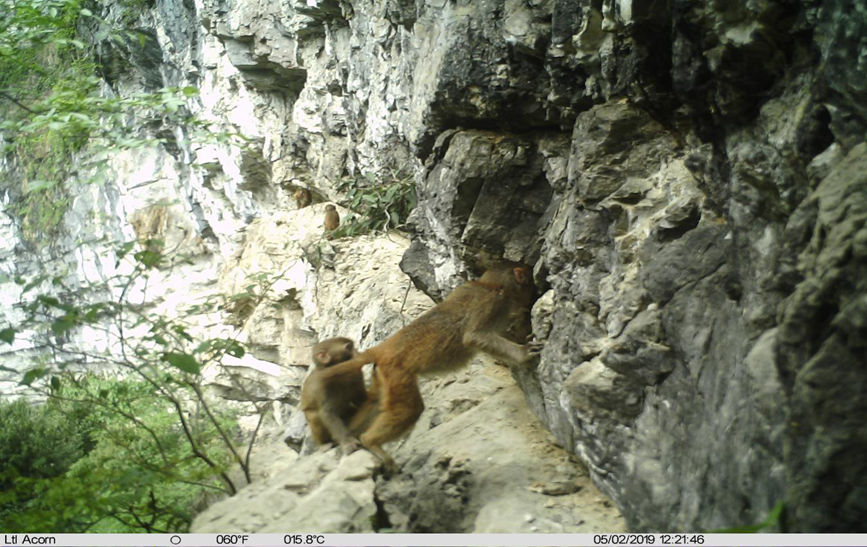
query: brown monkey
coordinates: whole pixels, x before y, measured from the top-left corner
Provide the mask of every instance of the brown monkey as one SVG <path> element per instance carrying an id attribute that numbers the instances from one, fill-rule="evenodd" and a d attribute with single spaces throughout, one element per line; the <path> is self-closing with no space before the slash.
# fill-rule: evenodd
<path id="1" fill-rule="evenodd" d="M 326 231 L 332 231 L 336 229 L 339 225 L 340 218 L 335 206 L 331 204 L 327 204 L 325 208 L 324 227 Z"/>
<path id="2" fill-rule="evenodd" d="M 382 459 L 388 468 L 394 468 L 394 460 L 382 449 L 382 444 L 397 438 L 410 429 L 419 417 L 424 407 L 416 376 L 420 373 L 452 369 L 464 365 L 479 351 L 520 364 L 531 360 L 539 349 L 537 344 L 520 345 L 502 336 L 514 324 L 516 315 L 529 309 L 535 297 L 535 288 L 528 267 L 522 264 L 489 269 L 478 281 L 472 281 L 459 286 L 442 302 L 378 345 L 345 362 L 323 371 L 323 378 L 353 377 L 367 363 L 376 362 L 375 385 L 371 390 L 370 403 L 364 406 L 377 412 L 360 437 L 361 444 Z M 368 420 L 364 410 L 356 415 L 351 424 L 352 429 Z"/>
<path id="3" fill-rule="evenodd" d="M 301 408 L 304 412 L 316 443 L 321 445 L 336 440 L 345 454 L 358 448 L 357 442 L 348 429 L 347 423 L 365 401 L 367 396 L 361 369 L 340 376 L 326 378 L 323 373 L 330 367 L 347 360 L 357 355 L 353 341 L 347 338 L 335 337 L 320 342 L 314 346 L 312 354 L 315 367 L 302 386 L 301 395 Z"/>
<path id="4" fill-rule="evenodd" d="M 312 197 L 310 191 L 304 188 L 297 188 L 294 193 L 293 196 L 299 209 L 310 205 L 312 201 Z"/>

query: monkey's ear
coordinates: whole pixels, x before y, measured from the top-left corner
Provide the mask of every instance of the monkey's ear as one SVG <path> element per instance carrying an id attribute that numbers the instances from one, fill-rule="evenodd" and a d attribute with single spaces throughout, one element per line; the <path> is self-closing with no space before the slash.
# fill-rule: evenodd
<path id="1" fill-rule="evenodd" d="M 514 267 L 513 271 L 515 279 L 518 284 L 523 285 L 528 282 L 529 276 L 527 270 L 524 266 Z"/>

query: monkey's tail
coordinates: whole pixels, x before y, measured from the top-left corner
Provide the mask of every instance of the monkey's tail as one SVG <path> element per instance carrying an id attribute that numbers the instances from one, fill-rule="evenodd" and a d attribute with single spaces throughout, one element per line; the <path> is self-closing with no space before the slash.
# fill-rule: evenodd
<path id="1" fill-rule="evenodd" d="M 359 354 L 351 359 L 324 369 L 320 373 L 323 379 L 331 378 L 337 376 L 348 373 L 357 373 L 364 365 L 375 362 L 375 357 L 371 349 Z"/>

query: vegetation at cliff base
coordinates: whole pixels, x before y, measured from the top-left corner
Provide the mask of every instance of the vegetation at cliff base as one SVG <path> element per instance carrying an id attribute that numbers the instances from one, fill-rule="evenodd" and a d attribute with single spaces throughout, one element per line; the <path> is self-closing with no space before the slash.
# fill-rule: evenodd
<path id="1" fill-rule="evenodd" d="M 195 511 L 215 495 L 235 494 L 240 485 L 251 482 L 250 454 L 265 415 L 267 402 L 258 402 L 234 376 L 223 380 L 248 403 L 218 404 L 207 388 L 204 371 L 221 371 L 224 358 L 242 359 L 247 349 L 232 336 L 197 337 L 187 320 L 200 314 L 209 315 L 226 303 L 221 295 L 176 309 L 178 317 L 168 318 L 148 304 L 152 276 L 172 260 L 164 254 L 161 240 L 125 243 L 116 250 L 118 273 L 102 282 L 67 288 L 61 276 L 41 275 L 29 280 L 17 276 L 13 281 L 20 287 L 21 322 L 0 327 L 0 348 L 4 357 L 16 359 L 21 368 L 0 367 L 19 376 L 20 382 L 39 403 L 0 400 L 0 529 L 5 531 L 84 532 L 181 532 L 188 529 Z M 264 300 L 281 274 L 252 279 L 241 295 L 255 306 Z M 252 431 L 241 432 L 236 418 L 244 406 L 255 418 Z"/>
<path id="2" fill-rule="evenodd" d="M 194 506 L 210 491 L 219 491 L 218 481 L 202 461 L 194 457 L 189 444 L 185 442 L 173 411 L 146 382 L 90 376 L 65 375 L 58 381 L 44 404 L 36 405 L 24 401 L 0 402 L 0 529 L 16 532 L 175 532 L 188 530 Z M 218 436 L 214 428 L 204 428 L 196 432 L 204 445 L 216 443 Z M 135 428 L 125 414 L 135 416 L 138 424 Z M 223 418 L 223 427 L 231 427 L 228 416 Z"/>

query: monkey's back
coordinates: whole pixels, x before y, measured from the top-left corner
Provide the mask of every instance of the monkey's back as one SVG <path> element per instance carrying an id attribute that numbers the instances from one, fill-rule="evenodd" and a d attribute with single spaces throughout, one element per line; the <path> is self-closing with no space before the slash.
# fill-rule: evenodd
<path id="1" fill-rule="evenodd" d="M 473 323 L 493 323 L 493 318 L 499 311 L 494 292 L 471 283 L 467 283 L 458 287 L 443 301 L 371 350 L 378 366 L 383 366 L 383 370 L 392 368 L 414 374 L 448 371 L 465 365 L 477 352 L 465 343 L 465 334 Z"/>

